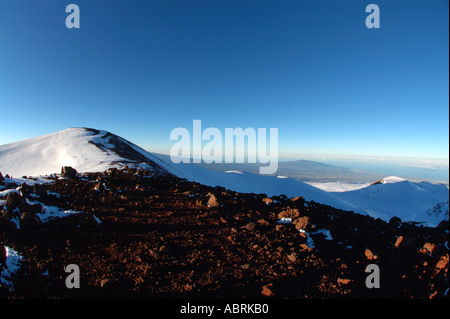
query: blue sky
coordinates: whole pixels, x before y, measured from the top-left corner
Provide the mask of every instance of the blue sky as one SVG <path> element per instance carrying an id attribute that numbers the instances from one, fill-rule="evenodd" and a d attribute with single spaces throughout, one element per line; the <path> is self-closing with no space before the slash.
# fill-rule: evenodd
<path id="1" fill-rule="evenodd" d="M 383 157 L 432 158 L 448 160 L 449 146 L 449 4 L 448 0 L 385 0 L 295 1 L 235 0 L 86 1 L 82 0 L 0 0 L 0 144 L 55 132 L 69 127 L 84 126 L 107 130 L 124 137 L 149 150 L 168 152 L 174 142 L 168 139 L 173 128 L 182 127 L 192 130 L 192 120 L 201 119 L 203 127 L 278 128 L 280 153 L 300 158 L 310 154 Z M 365 6 L 374 2 L 380 7 L 381 29 L 367 29 Z M 67 29 L 65 6 L 72 2 L 80 7 L 81 29 Z"/>

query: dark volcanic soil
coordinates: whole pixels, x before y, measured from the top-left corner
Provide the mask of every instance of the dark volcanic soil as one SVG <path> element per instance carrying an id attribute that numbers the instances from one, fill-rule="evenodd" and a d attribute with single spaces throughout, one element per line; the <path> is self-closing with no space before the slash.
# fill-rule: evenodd
<path id="1" fill-rule="evenodd" d="M 12 248 L 24 256 L 21 269 L 15 280 L 14 290 L 0 289 L 0 293 L 9 298 L 444 298 L 448 287 L 448 222 L 431 229 L 394 220 L 388 223 L 365 216 L 338 210 L 314 203 L 306 203 L 302 198 L 268 197 L 263 194 L 242 194 L 220 188 L 212 188 L 166 175 L 134 170 L 121 171 L 113 169 L 103 173 L 84 174 L 78 179 L 55 179 L 55 184 L 47 186 L 51 195 L 41 195 L 38 200 L 45 204 L 79 211 L 83 213 L 42 224 L 25 225 L 17 230 L 6 223 L 0 224 L 0 254 L 4 245 Z M 80 270 L 80 288 L 68 289 L 65 284 L 66 277 L 65 266 L 76 263 Z M 380 288 L 367 289 L 365 268 L 370 264 L 378 265 L 380 272 Z M 295 223 L 281 225 L 277 221 L 282 217 L 291 217 Z M 101 220 L 101 226 L 94 223 L 93 214 Z M 333 238 L 327 238 L 321 230 L 328 230 Z M 54 193 L 62 194 L 59 199 Z M 300 232 L 301 227 L 308 235 Z"/>

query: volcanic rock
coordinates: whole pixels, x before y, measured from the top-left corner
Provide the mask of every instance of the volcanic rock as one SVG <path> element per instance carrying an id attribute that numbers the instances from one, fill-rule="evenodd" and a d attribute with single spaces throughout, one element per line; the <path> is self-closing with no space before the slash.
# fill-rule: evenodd
<path id="1" fill-rule="evenodd" d="M 261 294 L 264 296 L 269 297 L 275 296 L 274 295 L 274 294 L 272 290 L 270 288 L 274 285 L 272 284 L 267 284 L 269 285 L 264 285 L 262 288 Z"/>
<path id="2" fill-rule="evenodd" d="M 72 179 L 78 178 L 77 177 L 77 171 L 73 168 L 69 166 L 63 166 L 61 170 L 61 177 Z"/>
<path id="3" fill-rule="evenodd" d="M 348 285 L 351 281 L 351 279 L 342 278 L 338 278 L 337 281 L 338 284 L 344 285 Z"/>
<path id="4" fill-rule="evenodd" d="M 23 200 L 21 196 L 17 193 L 16 192 L 12 192 L 8 194 L 5 201 L 5 206 L 6 206 L 8 211 L 10 211 L 10 212 L 16 208 L 21 204 Z"/>
<path id="5" fill-rule="evenodd" d="M 291 199 L 292 202 L 303 201 L 304 203 L 304 198 L 301 196 L 297 196 Z"/>
<path id="6" fill-rule="evenodd" d="M 295 228 L 299 230 L 301 229 L 306 230 L 309 225 L 309 218 L 308 216 L 304 216 L 299 218 L 295 220 L 294 219 Z"/>
<path id="7" fill-rule="evenodd" d="M 403 236 L 399 236 L 396 240 L 395 245 L 394 243 L 395 248 L 399 249 L 399 248 L 402 243 L 404 239 L 404 237 Z"/>
<path id="8" fill-rule="evenodd" d="M 0 231 L 0 253 L 6 243 L 27 258 L 12 296 L 9 291 L 5 294 L 12 298 L 119 297 L 130 298 L 256 298 L 260 297 L 293 298 L 372 298 L 376 296 L 384 298 L 427 298 L 437 291 L 436 298 L 444 297 L 448 282 L 448 244 L 434 235 L 443 233 L 448 236 L 444 230 L 404 223 L 399 230 L 394 222 L 375 221 L 369 217 L 310 202 L 305 208 L 300 199 L 293 201 L 281 196 L 272 197 L 276 205 L 264 205 L 265 194 L 244 194 L 181 180 L 169 175 L 152 175 L 127 169 L 98 173 L 85 173 L 73 180 L 58 179 L 55 175 L 39 196 L 37 188 L 31 188 L 37 195 L 27 201 L 21 196 L 11 195 L 22 202 L 17 205 L 20 211 L 20 230 L 3 226 Z M 379 254 L 380 268 L 390 270 L 383 273 L 383 289 L 365 289 L 363 264 L 376 260 L 375 252 Z M 75 263 L 83 270 L 83 284 L 86 290 L 68 290 L 59 279 L 63 275 L 61 266 Z M 79 212 L 54 219 L 47 218 L 37 227 L 31 227 L 44 206 Z M 9 212 L 1 205 L 0 214 L 6 225 L 17 225 L 17 219 L 9 220 L 18 209 Z M 435 245 L 431 256 L 416 253 L 426 241 Z M 98 192 L 93 187 L 108 175 L 106 192 Z M 323 230 L 332 232 L 334 240 L 326 241 L 313 230 Z M 205 209 L 205 205 L 212 193 L 220 208 Z M 295 223 L 277 223 L 276 218 L 280 211 Z M 8 192 L 15 193 L 18 185 L 10 186 L 8 181 Z M 305 230 L 300 233 L 295 226 Z M 5 292 L 0 286 L 0 296 Z M 48 192 L 56 196 L 44 196 Z"/>
<path id="9" fill-rule="evenodd" d="M 32 188 L 28 185 L 25 183 L 24 183 L 20 186 L 19 191 L 20 196 L 24 197 L 28 197 L 32 191 Z"/>
<path id="10" fill-rule="evenodd" d="M 294 219 L 299 217 L 300 215 L 299 209 L 295 208 L 293 209 L 289 207 L 287 207 L 287 208 L 279 213 L 277 217 L 279 218 L 277 219 L 286 218 L 290 218 Z"/>
<path id="11" fill-rule="evenodd" d="M 34 184 L 33 187 L 33 192 L 37 195 L 41 197 L 44 196 L 46 196 L 48 192 L 47 187 L 46 185 L 40 184 Z"/>
<path id="12" fill-rule="evenodd" d="M 425 254 L 426 253 L 430 254 L 428 255 L 433 255 L 434 250 L 435 252 L 436 246 L 436 245 L 432 243 L 428 242 L 426 242 L 423 246 L 420 252 Z"/>
<path id="13" fill-rule="evenodd" d="M 368 260 L 374 260 L 378 259 L 378 256 L 374 254 L 373 253 L 370 249 L 366 249 L 365 251 L 365 255 Z"/>
<path id="14" fill-rule="evenodd" d="M 287 258 L 292 262 L 296 262 L 297 260 L 297 255 L 294 253 L 287 255 Z"/>
<path id="15" fill-rule="evenodd" d="M 448 254 L 442 255 L 435 267 L 437 270 L 441 270 L 447 267 L 448 265 L 449 259 L 449 255 Z"/>
<path id="16" fill-rule="evenodd" d="M 255 224 L 253 223 L 250 223 L 246 224 L 247 225 L 240 227 L 247 230 L 252 231 L 255 229 Z"/>
<path id="17" fill-rule="evenodd" d="M 266 220 L 264 219 L 260 219 L 256 222 L 262 226 L 268 226 L 269 224 L 270 223 Z"/>
<path id="18" fill-rule="evenodd" d="M 217 200 L 217 199 L 214 194 L 210 193 L 208 193 L 207 196 L 209 196 L 208 205 L 211 207 L 218 207 L 219 205 L 218 201 Z"/>
<path id="19" fill-rule="evenodd" d="M 21 228 L 35 227 L 41 225 L 42 222 L 35 212 L 27 212 L 29 211 L 21 213 L 20 222 Z"/>

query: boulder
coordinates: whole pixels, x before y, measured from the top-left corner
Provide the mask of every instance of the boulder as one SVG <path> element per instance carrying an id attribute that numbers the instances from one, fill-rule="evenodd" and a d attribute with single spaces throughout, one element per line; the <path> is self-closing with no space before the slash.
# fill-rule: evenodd
<path id="1" fill-rule="evenodd" d="M 435 267 L 438 271 L 443 269 L 447 267 L 448 265 L 449 259 L 449 255 L 448 254 L 442 255 Z"/>
<path id="2" fill-rule="evenodd" d="M 394 245 L 396 249 L 400 249 L 399 248 L 402 243 L 404 239 L 404 237 L 403 236 L 399 236 L 399 238 L 398 236 Z"/>
<path id="3" fill-rule="evenodd" d="M 73 179 L 77 178 L 77 171 L 73 168 L 69 166 L 63 166 L 61 170 L 61 177 Z"/>
<path id="4" fill-rule="evenodd" d="M 297 257 L 296 253 L 292 253 L 287 255 L 288 260 L 295 263 L 297 261 Z"/>
<path id="5" fill-rule="evenodd" d="M 42 222 L 41 220 L 35 212 L 31 212 L 27 211 L 21 214 L 20 220 L 20 224 L 21 228 L 36 227 L 42 224 Z"/>
<path id="6" fill-rule="evenodd" d="M 20 196 L 24 197 L 28 197 L 32 191 L 32 187 L 31 187 L 25 183 L 24 183 L 20 186 L 19 191 Z"/>
<path id="7" fill-rule="evenodd" d="M 301 229 L 306 230 L 309 224 L 309 218 L 308 216 L 304 216 L 299 218 L 295 220 L 294 221 L 295 227 L 298 231 L 299 230 Z"/>
<path id="8" fill-rule="evenodd" d="M 218 207 L 219 205 L 218 201 L 217 200 L 217 199 L 214 194 L 210 193 L 208 193 L 207 196 L 209 196 L 208 205 L 211 207 Z"/>
<path id="9" fill-rule="evenodd" d="M 378 259 L 378 256 L 373 253 L 370 249 L 366 249 L 365 251 L 365 255 L 368 261 L 369 260 L 374 260 Z"/>
<path id="10" fill-rule="evenodd" d="M 33 191 L 36 195 L 41 196 L 39 197 L 46 196 L 48 193 L 47 186 L 43 184 L 34 184 L 33 187 Z"/>
<path id="11" fill-rule="evenodd" d="M 286 208 L 277 215 L 278 219 L 286 218 L 290 218 L 294 219 L 299 217 L 300 215 L 299 209 L 295 208 L 293 209 L 289 207 Z"/>
<path id="12" fill-rule="evenodd" d="M 298 206 L 304 206 L 305 200 L 302 196 L 296 196 L 298 197 L 291 198 L 291 202 L 296 202 L 295 204 Z"/>
<path id="13" fill-rule="evenodd" d="M 5 206 L 6 206 L 8 211 L 10 212 L 14 210 L 16 208 L 23 202 L 23 198 L 17 193 L 16 192 L 12 192 L 8 194 L 5 201 Z"/>
<path id="14" fill-rule="evenodd" d="M 4 178 L 1 172 L 0 173 L 0 185 L 4 185 L 5 183 Z"/>
<path id="15" fill-rule="evenodd" d="M 426 242 L 423 246 L 419 251 L 420 252 L 424 254 L 429 254 L 431 256 L 433 255 L 433 251 L 434 253 L 437 249 L 437 247 L 434 243 Z"/>
<path id="16" fill-rule="evenodd" d="M 271 284 L 264 285 L 262 288 L 261 295 L 265 296 L 266 297 L 270 297 L 274 296 L 274 294 L 272 290 L 271 289 L 273 285 L 273 284 L 269 283 Z"/>
<path id="17" fill-rule="evenodd" d="M 347 285 L 353 281 L 351 279 L 343 278 L 338 278 L 337 281 L 338 284 L 343 285 Z"/>

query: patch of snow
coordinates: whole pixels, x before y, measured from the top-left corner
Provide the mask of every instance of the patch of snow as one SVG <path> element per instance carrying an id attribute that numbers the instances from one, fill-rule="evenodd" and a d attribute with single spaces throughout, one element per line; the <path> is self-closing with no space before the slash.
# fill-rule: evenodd
<path id="1" fill-rule="evenodd" d="M 94 215 L 92 215 L 93 217 L 96 221 L 98 225 L 101 225 L 102 221 L 97 217 Z"/>
<path id="2" fill-rule="evenodd" d="M 303 232 L 306 236 L 306 245 L 311 248 L 315 248 L 315 245 L 313 239 L 311 237 L 305 230 L 301 229 L 299 230 L 302 234 Z"/>
<path id="3" fill-rule="evenodd" d="M 4 269 L 0 273 L 0 285 L 3 285 L 12 290 L 13 282 L 14 278 L 21 266 L 22 256 L 16 251 L 10 247 L 4 246 L 6 253 L 6 260 Z"/>
<path id="4" fill-rule="evenodd" d="M 292 223 L 292 218 L 288 218 L 285 217 L 281 218 L 281 219 L 277 221 L 277 223 L 282 224 L 288 224 Z"/>
<path id="5" fill-rule="evenodd" d="M 386 177 L 382 179 L 382 183 L 384 184 L 389 183 L 396 183 L 408 181 L 405 179 L 400 177 L 394 176 L 388 176 L 390 177 Z"/>
<path id="6" fill-rule="evenodd" d="M 331 233 L 329 230 L 325 229 L 320 229 L 320 230 L 310 233 L 314 235 L 321 234 L 323 234 L 324 235 L 326 240 L 333 240 L 333 236 L 332 238 Z"/>
<path id="7" fill-rule="evenodd" d="M 242 171 L 234 170 L 229 170 L 224 172 L 226 173 L 241 174 L 243 174 Z"/>
<path id="8" fill-rule="evenodd" d="M 37 213 L 36 216 L 38 216 L 42 223 L 45 223 L 54 219 L 67 217 L 71 215 L 80 213 L 79 211 L 67 210 L 65 210 L 55 206 L 47 206 L 35 200 L 29 201 L 31 200 L 27 199 L 25 201 L 26 203 L 31 205 L 35 204 L 39 204 L 42 205 L 42 211 L 41 213 Z"/>
<path id="9" fill-rule="evenodd" d="M 8 194 L 12 193 L 16 193 L 19 194 L 19 190 L 17 189 L 6 189 L 8 190 L 0 191 L 0 198 L 6 198 Z"/>
<path id="10" fill-rule="evenodd" d="M 307 182 L 307 184 L 311 185 L 318 188 L 328 192 L 341 192 L 350 191 L 363 188 L 368 186 L 371 184 L 369 183 L 357 183 L 337 182 Z"/>

